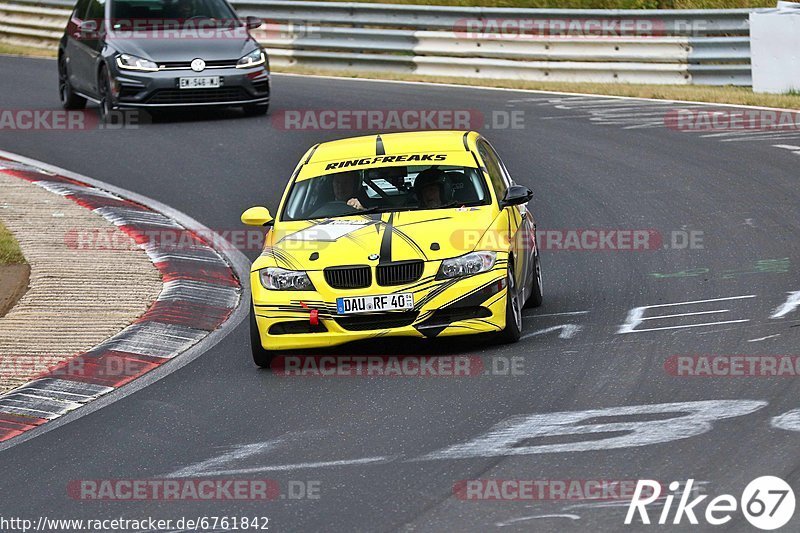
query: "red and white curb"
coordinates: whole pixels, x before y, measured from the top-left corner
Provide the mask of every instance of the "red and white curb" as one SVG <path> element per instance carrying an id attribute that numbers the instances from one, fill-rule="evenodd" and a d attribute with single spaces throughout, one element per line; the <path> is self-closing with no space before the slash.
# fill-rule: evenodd
<path id="1" fill-rule="evenodd" d="M 0 442 L 6 441 L 74 411 L 140 377 L 194 347 L 229 320 L 239 304 L 243 293 L 241 282 L 229 260 L 195 232 L 191 248 L 163 250 L 147 237 L 165 229 L 193 233 L 175 219 L 141 203 L 24 160 L 0 156 L 0 169 L 6 174 L 26 180 L 71 200 L 102 216 L 134 239 L 145 251 L 161 274 L 164 285 L 161 293 L 145 314 L 121 332 L 89 350 L 71 358 L 29 383 L 0 396 Z"/>

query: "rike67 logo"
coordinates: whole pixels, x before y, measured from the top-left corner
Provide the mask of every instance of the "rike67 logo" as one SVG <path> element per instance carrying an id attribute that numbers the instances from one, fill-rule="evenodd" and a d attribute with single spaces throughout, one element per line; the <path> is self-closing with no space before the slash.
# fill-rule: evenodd
<path id="1" fill-rule="evenodd" d="M 723 494 L 715 497 L 706 503 L 704 514 L 700 512 L 700 505 L 709 495 L 700 495 L 690 501 L 692 495 L 694 480 L 689 478 L 683 487 L 682 492 L 678 495 L 681 484 L 676 480 L 667 486 L 671 493 L 662 497 L 662 486 L 659 482 L 650 480 L 638 480 L 624 523 L 630 525 L 637 511 L 642 524 L 652 524 L 647 508 L 651 503 L 659 507 L 661 511 L 656 521 L 660 525 L 680 525 L 684 517 L 692 525 L 698 525 L 698 514 L 708 524 L 716 526 L 730 522 L 739 508 L 749 524 L 761 530 L 775 530 L 787 524 L 793 516 L 795 509 L 795 495 L 790 485 L 780 478 L 772 476 L 762 476 L 750 482 L 744 490 L 739 501 L 733 495 Z M 678 502 L 671 520 L 670 515 L 677 495 Z"/>

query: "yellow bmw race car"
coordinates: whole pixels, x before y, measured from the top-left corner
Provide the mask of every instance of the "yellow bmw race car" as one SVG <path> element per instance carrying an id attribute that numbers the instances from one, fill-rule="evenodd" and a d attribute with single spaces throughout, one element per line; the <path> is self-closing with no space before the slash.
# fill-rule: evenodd
<path id="1" fill-rule="evenodd" d="M 251 207 L 241 216 L 244 224 L 269 227 L 263 251 L 252 267 L 251 341 L 254 360 L 260 366 L 267 366 L 280 351 L 329 347 L 356 340 L 395 336 L 427 338 L 496 332 L 504 343 L 520 339 L 523 305 L 538 307 L 542 302 L 542 285 L 535 223 L 526 206 L 534 194 L 527 187 L 515 185 L 493 147 L 477 132 L 440 131 L 372 135 L 318 144 L 306 152 L 287 185 L 275 219 L 265 207 Z"/>

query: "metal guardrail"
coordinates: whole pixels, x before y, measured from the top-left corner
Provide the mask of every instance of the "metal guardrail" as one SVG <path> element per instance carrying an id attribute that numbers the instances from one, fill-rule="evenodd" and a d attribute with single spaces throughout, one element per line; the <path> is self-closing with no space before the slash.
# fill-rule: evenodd
<path id="1" fill-rule="evenodd" d="M 241 16 L 258 16 L 268 23 L 253 33 L 266 49 L 276 67 L 297 66 L 337 70 L 365 70 L 439 76 L 533 80 L 680 84 L 751 85 L 748 10 L 601 10 L 523 9 L 317 2 L 293 2 L 273 0 L 232 1 Z M 0 40 L 54 49 L 62 33 L 73 2 L 69 0 L 0 0 Z M 555 35 L 546 31 L 499 35 L 489 30 L 493 23 L 507 23 L 521 27 L 557 30 L 571 25 L 585 28 L 611 28 L 612 35 Z"/>

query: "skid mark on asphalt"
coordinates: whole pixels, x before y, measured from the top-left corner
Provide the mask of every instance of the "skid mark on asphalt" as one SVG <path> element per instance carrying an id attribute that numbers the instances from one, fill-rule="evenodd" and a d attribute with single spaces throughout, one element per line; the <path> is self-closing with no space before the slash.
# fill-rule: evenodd
<path id="1" fill-rule="evenodd" d="M 546 514 L 542 515 L 535 515 L 516 518 L 502 522 L 498 522 L 494 525 L 497 527 L 504 527 L 526 521 L 534 520 L 539 519 L 545 519 L 562 518 L 569 519 L 574 521 L 580 519 L 580 515 L 570 514 Z"/>
<path id="2" fill-rule="evenodd" d="M 574 324 L 564 324 L 562 325 L 554 326 L 523 335 L 520 339 L 521 340 L 537 336 L 545 335 L 556 331 L 560 331 L 559 338 L 567 340 L 572 338 L 582 330 L 582 326 Z"/>
<path id="3" fill-rule="evenodd" d="M 771 335 L 764 337 L 753 339 L 748 340 L 747 342 L 758 342 L 773 338 L 779 337 L 781 335 L 779 334 L 773 334 L 775 335 Z"/>

